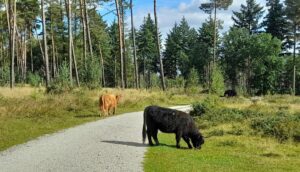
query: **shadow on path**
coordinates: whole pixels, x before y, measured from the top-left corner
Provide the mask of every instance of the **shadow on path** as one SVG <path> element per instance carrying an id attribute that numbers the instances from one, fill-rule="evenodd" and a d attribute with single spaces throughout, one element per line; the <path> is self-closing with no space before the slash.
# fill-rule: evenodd
<path id="1" fill-rule="evenodd" d="M 91 115 L 87 115 L 81 114 L 83 115 L 77 115 L 73 117 L 78 118 L 90 118 L 99 117 L 100 119 L 100 115 L 93 115 L 89 114 Z"/>
<path id="2" fill-rule="evenodd" d="M 100 142 L 115 144 L 124 145 L 128 146 L 141 147 L 149 147 L 147 146 L 149 145 L 135 142 L 133 142 L 119 141 L 105 140 Z"/>

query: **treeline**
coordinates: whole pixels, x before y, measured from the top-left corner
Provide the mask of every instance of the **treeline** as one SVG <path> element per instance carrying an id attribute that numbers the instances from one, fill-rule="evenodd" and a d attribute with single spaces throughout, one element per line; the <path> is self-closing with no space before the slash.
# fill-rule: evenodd
<path id="1" fill-rule="evenodd" d="M 168 35 L 163 47 L 157 24 L 160 16 L 152 18 L 150 14 L 144 17 L 143 24 L 137 28 L 133 28 L 134 3 L 130 0 L 25 0 L 20 1 L 12 0 L 1 0 L 0 5 L 1 28 L 0 39 L 0 84 L 13 86 L 17 84 L 46 85 L 48 89 L 69 88 L 77 86 L 86 86 L 91 88 L 104 87 L 137 88 L 169 88 L 176 87 L 199 91 L 199 87 L 215 92 L 226 89 L 237 89 L 240 93 L 251 94 L 284 93 L 300 93 L 300 75 L 299 71 L 300 61 L 297 57 L 297 39 L 299 35 L 300 15 L 300 3 L 293 0 L 285 0 L 283 4 L 278 0 L 268 0 L 266 4 L 268 8 L 267 16 L 262 19 L 264 12 L 262 7 L 253 0 L 247 0 L 246 4 L 242 5 L 239 11 L 234 12 L 232 18 L 235 24 L 223 36 L 219 33 L 223 23 L 216 16 L 220 9 L 227 9 L 231 4 L 233 0 L 213 0 L 209 3 L 199 4 L 200 9 L 208 13 L 208 18 L 199 29 L 191 28 L 185 18 L 175 24 Z M 111 7 L 110 13 L 116 14 L 116 19 L 109 27 L 98 10 L 98 6 L 103 6 L 104 2 Z M 154 13 L 156 15 L 156 0 L 153 0 Z M 124 22 L 130 17 L 131 24 Z"/>

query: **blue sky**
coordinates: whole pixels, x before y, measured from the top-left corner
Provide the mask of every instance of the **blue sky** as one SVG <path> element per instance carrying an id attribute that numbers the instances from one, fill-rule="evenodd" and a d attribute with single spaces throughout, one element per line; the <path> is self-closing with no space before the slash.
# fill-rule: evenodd
<path id="1" fill-rule="evenodd" d="M 159 28 L 164 40 L 171 29 L 174 25 L 175 22 L 179 22 L 182 18 L 184 16 L 192 28 L 193 27 L 198 29 L 202 24 L 208 17 L 208 15 L 198 9 L 201 3 L 208 2 L 208 0 L 157 0 L 158 16 Z M 134 0 L 134 15 L 135 25 L 137 29 L 143 23 L 143 19 L 149 12 L 153 17 L 153 0 Z M 217 17 L 224 21 L 223 28 L 224 26 L 223 32 L 227 31 L 229 27 L 233 25 L 233 22 L 231 18 L 232 14 L 232 11 L 239 11 L 241 4 L 245 4 L 246 0 L 233 0 L 233 4 L 229 8 L 228 10 L 224 11 L 225 10 L 218 11 Z M 110 6 L 106 3 L 105 7 L 100 8 L 100 13 L 103 14 L 108 10 L 105 9 L 112 9 L 115 7 L 114 5 Z M 114 19 L 116 17 L 112 14 L 104 17 L 109 25 Z M 265 5 L 267 0 L 256 0 L 256 2 L 265 7 L 265 11 L 267 11 Z M 128 12 L 128 16 L 126 20 L 130 27 L 130 17 Z"/>

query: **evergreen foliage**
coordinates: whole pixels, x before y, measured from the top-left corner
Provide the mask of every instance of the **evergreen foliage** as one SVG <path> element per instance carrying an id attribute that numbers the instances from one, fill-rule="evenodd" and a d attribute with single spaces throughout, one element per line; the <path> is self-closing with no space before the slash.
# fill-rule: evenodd
<path id="1" fill-rule="evenodd" d="M 189 73 L 188 77 L 186 81 L 185 88 L 186 93 L 192 94 L 195 93 L 199 92 L 199 79 L 197 71 L 196 72 L 195 68 L 192 68 Z"/>
<path id="2" fill-rule="evenodd" d="M 261 18 L 264 12 L 263 9 L 263 7 L 258 4 L 257 4 L 255 0 L 246 0 L 246 5 L 243 5 L 242 3 L 241 7 L 240 12 L 235 11 L 233 12 L 233 16 L 232 18 L 234 22 L 234 26 L 240 28 L 246 28 L 251 34 L 259 32 L 259 30 L 261 27 L 259 21 Z"/>
<path id="3" fill-rule="evenodd" d="M 267 3 L 268 8 L 269 6 L 268 14 L 267 14 L 263 23 L 263 24 L 266 28 L 266 33 L 270 33 L 273 37 L 276 37 L 282 41 L 284 40 L 288 32 L 288 23 L 286 18 L 285 11 L 283 6 L 284 5 L 280 3 L 280 0 L 268 0 Z"/>
<path id="4" fill-rule="evenodd" d="M 178 72 L 185 78 L 187 78 L 188 73 L 190 69 L 190 65 L 191 61 L 192 53 L 191 53 L 195 44 L 197 35 L 197 32 L 189 26 L 185 18 L 183 18 L 178 26 L 175 22 L 175 24 L 173 28 L 170 33 L 167 37 L 166 42 L 166 49 L 164 53 L 164 64 L 165 76 L 169 78 L 175 79 L 178 74 Z"/>
<path id="5" fill-rule="evenodd" d="M 215 65 L 213 68 L 212 77 L 212 83 L 210 88 L 210 92 L 211 94 L 215 94 L 220 96 L 224 94 L 225 86 L 224 82 L 224 78 L 221 70 L 218 66 L 219 65 Z"/>

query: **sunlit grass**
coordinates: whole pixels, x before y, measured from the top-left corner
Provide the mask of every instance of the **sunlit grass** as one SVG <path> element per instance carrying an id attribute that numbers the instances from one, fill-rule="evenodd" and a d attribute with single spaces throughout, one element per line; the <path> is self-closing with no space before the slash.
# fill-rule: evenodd
<path id="1" fill-rule="evenodd" d="M 212 136 L 206 139 L 204 144 L 201 150 L 189 150 L 183 140 L 181 144 L 186 147 L 182 149 L 175 149 L 175 136 L 168 134 L 159 134 L 159 140 L 163 145 L 154 147 L 150 147 L 145 157 L 144 168 L 146 172 L 152 172 L 157 171 L 164 172 L 173 171 L 177 172 L 202 171 L 262 171 L 300 171 L 300 146 L 294 143 L 279 144 L 275 139 L 267 138 L 263 138 L 255 136 L 245 136 L 243 135 L 239 136 L 227 134 L 220 136 Z"/>

